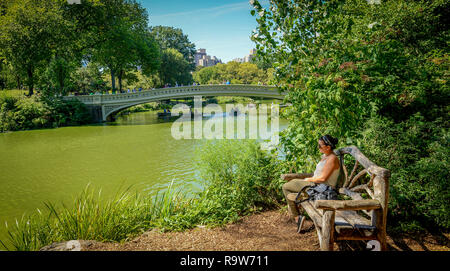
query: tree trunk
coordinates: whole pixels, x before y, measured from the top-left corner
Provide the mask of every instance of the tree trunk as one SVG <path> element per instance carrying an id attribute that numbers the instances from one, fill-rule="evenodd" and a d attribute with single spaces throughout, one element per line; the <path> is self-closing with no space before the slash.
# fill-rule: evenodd
<path id="1" fill-rule="evenodd" d="M 113 69 L 111 68 L 110 67 L 111 75 L 112 91 L 113 95 L 114 94 L 116 90 L 115 85 L 115 74 Z"/>
<path id="2" fill-rule="evenodd" d="M 64 84 L 64 70 L 63 70 L 64 68 L 60 66 L 58 66 L 58 73 L 59 89 L 60 87 L 59 92 L 59 94 L 63 94 Z"/>
<path id="3" fill-rule="evenodd" d="M 120 70 L 118 77 L 119 83 L 119 91 L 122 92 L 122 84 L 123 70 Z"/>
<path id="4" fill-rule="evenodd" d="M 32 96 L 34 92 L 33 90 L 34 90 L 33 73 L 32 67 L 28 67 L 27 71 L 28 79 L 28 89 L 29 91 L 28 96 Z"/>
<path id="5" fill-rule="evenodd" d="M 17 88 L 20 89 L 21 89 L 21 87 L 20 76 L 18 75 L 16 76 Z"/>
<path id="6" fill-rule="evenodd" d="M 7 77 L 7 73 L 5 71 L 5 77 L 0 77 L 0 86 L 2 90 L 5 88 L 6 88 Z M 4 69 L 3 66 L 3 59 L 1 59 L 0 62 L 0 72 L 1 74 Z"/>
<path id="7" fill-rule="evenodd" d="M 4 88 L 7 88 L 8 86 L 8 72 L 5 72 L 4 83 Z"/>

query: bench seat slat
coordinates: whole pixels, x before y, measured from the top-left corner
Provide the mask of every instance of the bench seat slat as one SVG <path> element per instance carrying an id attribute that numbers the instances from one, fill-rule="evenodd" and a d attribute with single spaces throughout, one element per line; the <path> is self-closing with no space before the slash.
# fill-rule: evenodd
<path id="1" fill-rule="evenodd" d="M 369 237 L 375 235 L 376 227 L 371 225 L 371 221 L 359 215 L 358 215 L 356 211 L 336 211 L 335 226 L 336 231 L 338 235 L 349 236 L 353 236 L 355 235 L 363 237 Z"/>
<path id="2" fill-rule="evenodd" d="M 350 197 L 354 200 L 363 200 L 362 196 L 358 193 L 357 192 L 353 192 L 346 188 L 340 188 L 339 191 L 340 194 L 342 194 L 346 195 Z M 362 210 L 366 215 L 370 216 L 371 214 L 365 210 Z"/>
<path id="3" fill-rule="evenodd" d="M 376 232 L 376 227 L 371 225 L 371 221 L 369 219 L 365 218 L 360 215 L 355 211 L 337 210 L 335 213 L 335 229 L 337 234 L 336 237 L 337 239 L 353 237 L 358 238 L 370 240 L 375 236 Z M 315 208 L 313 201 L 305 201 L 300 204 L 302 208 L 306 211 L 317 227 L 322 227 L 323 210 Z M 294 201 L 298 193 L 288 193 L 288 199 Z"/>
<path id="4" fill-rule="evenodd" d="M 377 200 L 369 199 L 367 200 L 316 200 L 314 203 L 315 208 L 319 209 L 332 210 L 370 210 L 377 209 L 381 208 L 381 203 Z"/>
<path id="5" fill-rule="evenodd" d="M 317 209 L 315 209 L 313 205 L 308 201 L 306 201 L 301 203 L 302 208 L 305 210 L 313 221 L 317 228 L 322 226 L 322 214 L 319 213 Z"/>

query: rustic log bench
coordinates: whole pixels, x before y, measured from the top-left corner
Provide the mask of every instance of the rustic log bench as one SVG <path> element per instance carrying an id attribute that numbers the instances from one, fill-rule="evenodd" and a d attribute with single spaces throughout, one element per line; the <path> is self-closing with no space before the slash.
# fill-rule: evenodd
<path id="1" fill-rule="evenodd" d="M 388 205 L 390 171 L 380 167 L 372 162 L 360 152 L 358 148 L 354 146 L 350 146 L 333 151 L 339 157 L 341 165 L 340 177 L 336 188 L 343 197 L 347 197 L 349 200 L 327 200 L 305 201 L 299 204 L 312 220 L 317 231 L 321 250 L 333 250 L 334 242 L 341 240 L 379 240 L 381 250 L 386 250 L 386 221 Z M 307 174 L 289 173 L 281 176 L 284 180 L 301 179 L 314 176 L 311 174 Z M 355 164 L 350 176 L 344 163 L 344 154 L 351 154 L 345 160 L 355 160 Z M 298 193 L 292 193 L 287 196 L 289 200 L 295 201 Z"/>

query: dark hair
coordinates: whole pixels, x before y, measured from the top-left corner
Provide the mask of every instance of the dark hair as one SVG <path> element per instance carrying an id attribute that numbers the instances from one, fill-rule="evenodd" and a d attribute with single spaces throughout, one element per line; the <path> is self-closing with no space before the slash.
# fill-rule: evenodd
<path id="1" fill-rule="evenodd" d="M 335 148 L 338 143 L 338 139 L 333 137 L 329 135 L 324 135 L 319 138 L 319 140 L 323 141 L 326 144 L 324 145 L 330 146 L 332 150 L 335 149 Z"/>

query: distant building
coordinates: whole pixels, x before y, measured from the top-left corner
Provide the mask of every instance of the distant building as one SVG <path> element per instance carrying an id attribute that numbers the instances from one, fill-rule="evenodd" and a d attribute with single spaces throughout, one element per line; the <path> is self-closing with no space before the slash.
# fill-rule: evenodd
<path id="1" fill-rule="evenodd" d="M 206 49 L 198 49 L 195 55 L 194 54 L 194 58 L 196 66 L 201 66 L 206 67 L 213 66 L 219 63 L 222 63 L 222 61 L 215 56 L 212 57 L 206 54 Z"/>
<path id="2" fill-rule="evenodd" d="M 250 54 L 242 58 L 236 58 L 231 61 L 234 61 L 240 63 L 242 63 L 251 62 L 251 61 L 256 53 L 256 49 L 252 49 L 251 51 L 250 49 Z"/>

